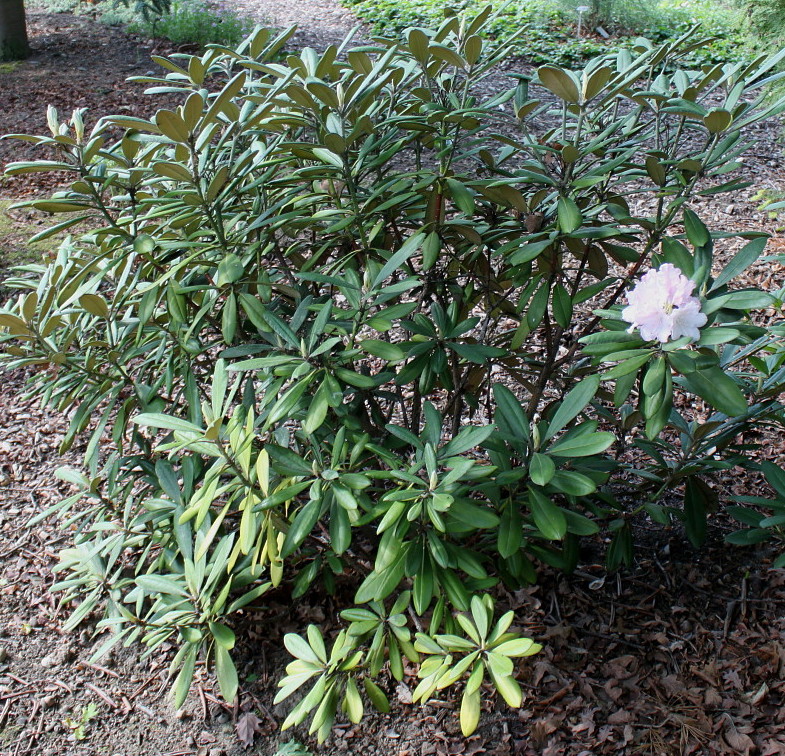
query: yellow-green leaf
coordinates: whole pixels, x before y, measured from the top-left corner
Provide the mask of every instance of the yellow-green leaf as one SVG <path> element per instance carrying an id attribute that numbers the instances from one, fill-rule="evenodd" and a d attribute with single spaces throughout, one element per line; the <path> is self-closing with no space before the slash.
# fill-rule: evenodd
<path id="1" fill-rule="evenodd" d="M 460 714 L 460 722 L 462 734 L 467 737 L 475 731 L 478 725 L 481 711 L 480 702 L 480 693 L 478 689 L 470 693 L 466 691 L 462 698 Z"/>

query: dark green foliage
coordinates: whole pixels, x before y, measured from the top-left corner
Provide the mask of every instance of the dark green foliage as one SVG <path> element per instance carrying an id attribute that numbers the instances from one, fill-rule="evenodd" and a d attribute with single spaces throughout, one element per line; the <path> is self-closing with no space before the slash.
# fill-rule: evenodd
<path id="1" fill-rule="evenodd" d="M 688 3 L 636 2 L 629 0 L 600 0 L 584 3 L 591 10 L 583 16 L 580 35 L 576 8 L 584 5 L 580 0 L 540 1 L 506 3 L 501 0 L 493 3 L 494 13 L 486 28 L 486 34 L 497 39 L 506 39 L 518 34 L 511 50 L 533 64 L 575 65 L 613 49 L 635 47 L 637 34 L 656 41 L 676 39 L 695 25 L 700 24 L 701 33 L 710 38 L 687 58 L 692 65 L 742 59 L 751 55 L 741 21 L 731 9 L 712 0 L 694 0 Z M 410 26 L 432 26 L 455 11 L 478 12 L 487 4 L 486 0 L 467 0 L 446 6 L 441 0 L 344 0 L 346 4 L 379 34 L 395 37 Z M 614 35 L 608 43 L 595 30 L 596 25 L 604 25 L 605 31 Z"/>
<path id="2" fill-rule="evenodd" d="M 196 662 L 206 653 L 228 700 L 236 696 L 233 615 L 260 606 L 276 588 L 296 599 L 314 587 L 353 592 L 357 606 L 342 613 L 348 627 L 327 647 L 318 628 L 285 639 L 293 656 L 279 698 L 312 685 L 285 724 L 311 719 L 311 731 L 326 738 L 338 708 L 357 721 L 365 698 L 383 710 L 387 700 L 373 679 L 385 665 L 400 678 L 405 660 L 422 661 L 417 699 L 465 678 L 461 720 L 466 734 L 477 725 L 481 681 L 488 679 L 509 704 L 521 705 L 513 659 L 537 652 L 538 645 L 511 632 L 511 612 L 494 621 L 493 589 L 502 581 L 513 589 L 533 580 L 538 560 L 569 570 L 576 564 L 580 539 L 596 534 L 604 518 L 614 536 L 608 560 L 613 567 L 632 558 L 631 518 L 644 512 L 659 522 L 682 519 L 693 542 L 700 542 L 709 506 L 700 476 L 734 466 L 742 456 L 735 437 L 753 422 L 780 418 L 782 334 L 751 323 L 747 311 L 779 301 L 762 291 L 729 291 L 728 284 L 760 255 L 764 245 L 756 237 L 714 278 L 712 233 L 686 205 L 694 195 L 734 190 L 744 183 L 726 175 L 743 149 L 742 130 L 784 107 L 755 97 L 777 59 L 672 74 L 692 39 L 658 47 L 647 43 L 595 60 L 576 73 L 550 64 L 537 72 L 548 98 L 534 100 L 525 77 L 500 94 L 483 95 L 482 81 L 510 51 L 483 38 L 488 11 L 472 19 L 451 18 L 434 31 L 408 30 L 405 45 L 318 54 L 309 49 L 277 63 L 291 31 L 273 39 L 261 29 L 239 47 L 159 60 L 167 75 L 145 79 L 153 91 L 180 96 L 183 104 L 147 120 L 123 116 L 104 119 L 88 134 L 78 110 L 68 125 L 50 111 L 51 136 L 33 139 L 55 151 L 54 160 L 12 164 L 9 173 L 65 169 L 75 178 L 70 188 L 32 206 L 53 213 L 101 218 L 102 228 L 62 246 L 55 260 L 9 282 L 20 294 L 0 312 L 5 365 L 32 368 L 30 392 L 72 416 L 65 449 L 80 435 L 86 439 L 86 472 L 62 473 L 79 490 L 56 508 L 74 532 L 75 545 L 61 555 L 65 598 L 82 598 L 69 627 L 103 604 L 114 641 L 178 645 L 172 668 L 177 705 L 186 697 Z M 708 322 L 698 342 L 646 343 L 620 319 L 621 296 L 641 271 L 662 261 L 676 264 L 695 281 Z M 632 467 L 617 454 L 632 442 L 652 460 Z M 687 483 L 684 508 L 661 504 L 663 493 Z M 697 396 L 713 408 L 703 416 L 685 409 Z M 649 196 L 646 215 L 632 209 L 631 195 Z M 631 497 L 620 496 L 615 474 L 636 487 Z M 754 358 L 772 367 L 768 375 L 745 369 Z M 103 434 L 110 434 L 116 449 L 102 456 Z"/>
<path id="3" fill-rule="evenodd" d="M 759 38 L 764 42 L 779 44 L 785 37 L 785 0 L 737 0 L 737 4 L 744 10 L 745 16 L 753 35 Z"/>
<path id="4" fill-rule="evenodd" d="M 153 23 L 169 12 L 172 4 L 171 0 L 116 0 L 116 5 L 122 5 L 126 8 L 130 8 L 133 12 L 149 23 Z"/>

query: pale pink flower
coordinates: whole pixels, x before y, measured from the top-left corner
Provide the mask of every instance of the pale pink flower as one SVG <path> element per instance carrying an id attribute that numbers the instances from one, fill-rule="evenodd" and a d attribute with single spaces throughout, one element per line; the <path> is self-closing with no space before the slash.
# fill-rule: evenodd
<path id="1" fill-rule="evenodd" d="M 699 328 L 707 323 L 707 316 L 700 311 L 700 300 L 692 294 L 696 284 L 686 277 L 680 270 L 670 263 L 665 263 L 658 270 L 650 269 L 627 295 L 629 305 L 622 310 L 622 318 L 632 324 L 629 331 L 639 328 L 642 339 L 665 342 L 686 336 L 696 341 L 700 336 Z"/>

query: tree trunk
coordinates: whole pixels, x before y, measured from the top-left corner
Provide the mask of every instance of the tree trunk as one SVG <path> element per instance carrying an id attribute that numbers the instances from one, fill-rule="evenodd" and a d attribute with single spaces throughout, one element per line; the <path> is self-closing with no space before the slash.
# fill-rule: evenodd
<path id="1" fill-rule="evenodd" d="M 27 57 L 30 52 L 27 35 L 23 0 L 0 0 L 0 61 L 17 60 Z"/>

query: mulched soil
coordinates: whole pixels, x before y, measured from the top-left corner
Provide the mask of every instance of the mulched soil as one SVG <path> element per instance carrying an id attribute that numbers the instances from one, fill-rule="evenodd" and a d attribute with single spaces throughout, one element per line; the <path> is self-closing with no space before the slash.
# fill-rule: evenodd
<path id="1" fill-rule="evenodd" d="M 446 695 L 423 707 L 410 705 L 415 679 L 387 684 L 394 710 L 389 716 L 368 715 L 359 727 L 341 723 L 320 750 L 303 730 L 282 734 L 277 730 L 288 708 L 271 704 L 286 659 L 280 638 L 315 621 L 328 632 L 337 628 L 338 606 L 318 595 L 308 596 L 293 610 L 283 595 L 261 615 L 246 614 L 238 657 L 243 692 L 234 710 L 219 702 L 210 673 L 201 669 L 185 708 L 175 713 L 166 695 L 167 654 L 161 652 L 141 660 L 137 648 L 119 650 L 96 663 L 89 662 L 97 643 L 87 622 L 82 630 L 65 635 L 61 628 L 68 613 L 48 591 L 58 551 L 69 546 L 69 535 L 50 523 L 27 529 L 24 523 L 70 490 L 53 475 L 60 464 L 78 465 L 79 447 L 64 457 L 57 452 L 68 420 L 22 397 L 24 374 L 3 375 L 0 409 L 0 756 L 216 756 L 248 753 L 273 756 L 280 745 L 295 737 L 320 754 L 393 756 L 659 754 L 785 754 L 785 571 L 769 569 L 770 556 L 724 546 L 722 519 L 713 525 L 707 547 L 696 553 L 677 529 L 641 530 L 635 567 L 609 576 L 600 564 L 600 538 L 571 577 L 544 570 L 538 585 L 505 596 L 524 631 L 544 644 L 543 652 L 520 666 L 525 699 L 519 712 L 489 702 L 478 732 L 467 740 L 460 735 L 453 698 Z M 166 45 L 136 38 L 81 17 L 33 13 L 29 16 L 34 57 L 9 73 L 0 73 L 0 132 L 46 133 L 45 107 L 51 103 L 65 113 L 86 106 L 94 117 L 112 112 L 148 114 L 156 104 L 123 78 L 151 70 L 150 52 L 167 53 Z M 752 197 L 759 189 L 781 189 L 779 125 L 762 127 L 745 167 L 756 183 L 738 197 L 708 200 L 699 212 L 718 229 L 777 229 Z M 318 47 L 339 40 L 355 23 L 334 0 L 236 0 L 239 7 L 282 26 L 296 19 L 306 27 L 296 41 Z M 0 198 L 44 196 L 58 180 L 37 175 L 0 182 Z M 0 163 L 39 156 L 32 147 L 18 142 L 0 141 Z M 782 266 L 760 265 L 756 273 L 770 287 L 781 287 L 785 279 Z M 257 730 L 254 744 L 246 750 L 235 733 L 238 721 Z M 80 733 L 74 728 L 90 703 L 97 714 Z M 782 236 L 776 235 L 769 251 L 785 251 Z"/>

